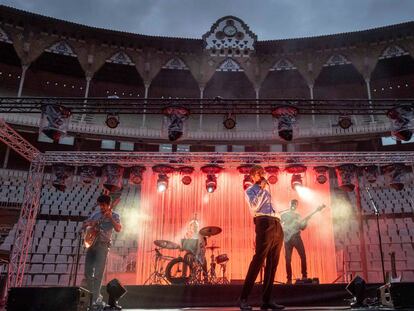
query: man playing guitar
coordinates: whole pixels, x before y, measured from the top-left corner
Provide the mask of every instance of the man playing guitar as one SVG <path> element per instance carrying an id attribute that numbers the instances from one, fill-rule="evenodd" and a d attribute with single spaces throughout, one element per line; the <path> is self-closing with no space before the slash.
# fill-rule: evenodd
<path id="1" fill-rule="evenodd" d="M 122 228 L 119 215 L 112 211 L 111 200 L 110 196 L 103 194 L 98 197 L 97 202 L 100 208 L 100 209 L 91 215 L 83 224 L 83 228 L 86 229 L 85 246 L 87 249 L 85 261 L 85 276 L 87 284 L 87 289 L 91 291 L 93 295 L 93 302 L 95 305 L 100 295 L 101 284 L 105 267 L 108 252 L 111 245 L 112 231 L 120 232 Z"/>
<path id="2" fill-rule="evenodd" d="M 286 264 L 287 280 L 287 284 L 292 284 L 292 272 L 291 263 L 293 248 L 296 248 L 301 260 L 301 268 L 302 278 L 305 279 L 307 278 L 307 270 L 306 255 L 304 245 L 299 231 L 306 229 L 307 223 L 305 222 L 301 222 L 301 218 L 300 214 L 296 211 L 298 204 L 298 200 L 292 199 L 290 205 L 290 210 L 284 213 L 282 213 L 281 218 L 282 224 L 285 234 L 284 238 L 285 242 L 285 254 Z"/>

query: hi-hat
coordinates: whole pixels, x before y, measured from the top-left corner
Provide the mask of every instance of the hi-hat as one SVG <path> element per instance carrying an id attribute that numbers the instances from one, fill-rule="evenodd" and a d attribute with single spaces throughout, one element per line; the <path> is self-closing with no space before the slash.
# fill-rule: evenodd
<path id="1" fill-rule="evenodd" d="M 212 226 L 202 228 L 199 232 L 199 234 L 203 236 L 208 237 L 216 235 L 222 232 L 222 229 L 220 227 Z"/>
<path id="2" fill-rule="evenodd" d="M 180 245 L 174 242 L 166 240 L 155 240 L 154 243 L 157 246 L 161 248 L 170 249 L 180 249 Z"/>

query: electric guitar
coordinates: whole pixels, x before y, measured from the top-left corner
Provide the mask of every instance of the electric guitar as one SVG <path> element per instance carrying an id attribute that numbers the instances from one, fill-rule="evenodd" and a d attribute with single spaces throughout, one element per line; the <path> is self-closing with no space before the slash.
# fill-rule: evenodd
<path id="1" fill-rule="evenodd" d="M 286 242 L 290 241 L 294 235 L 300 232 L 307 224 L 307 223 L 312 216 L 326 207 L 326 206 L 327 205 L 323 204 L 318 207 L 310 214 L 304 218 L 300 221 L 295 221 L 291 223 L 286 224 L 286 223 L 283 224 L 284 240 Z"/>

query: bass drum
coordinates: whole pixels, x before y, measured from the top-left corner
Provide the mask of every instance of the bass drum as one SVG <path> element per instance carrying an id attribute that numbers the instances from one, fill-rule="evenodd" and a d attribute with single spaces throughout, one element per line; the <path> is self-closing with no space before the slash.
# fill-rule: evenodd
<path id="1" fill-rule="evenodd" d="M 188 284 L 189 282 L 192 271 L 191 263 L 189 263 L 189 261 L 182 257 L 178 257 L 178 258 L 173 259 L 167 264 L 165 272 L 165 275 L 168 281 L 172 284 Z"/>

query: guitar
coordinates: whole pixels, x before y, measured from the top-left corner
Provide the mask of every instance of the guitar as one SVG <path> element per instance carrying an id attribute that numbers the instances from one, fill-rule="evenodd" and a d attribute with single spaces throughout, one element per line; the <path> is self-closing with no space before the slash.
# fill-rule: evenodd
<path id="1" fill-rule="evenodd" d="M 287 224 L 285 223 L 283 224 L 284 240 L 286 242 L 290 241 L 295 234 L 299 233 L 302 229 L 304 227 L 308 224 L 307 223 L 312 216 L 326 207 L 326 206 L 327 205 L 323 204 L 318 207 L 310 214 L 304 218 L 300 221 L 295 221 L 291 223 Z"/>
<path id="2" fill-rule="evenodd" d="M 84 238 L 83 236 L 84 244 L 85 248 L 89 248 L 94 245 L 101 230 L 100 226 L 105 219 L 105 216 L 104 216 L 94 224 L 86 227 L 84 231 Z M 111 210 L 111 207 L 106 208 L 108 209 L 102 210 L 101 209 L 101 213 L 104 215 L 107 211 Z"/>
<path id="3" fill-rule="evenodd" d="M 401 276 L 397 276 L 395 258 L 395 252 L 394 252 L 389 253 L 389 254 L 391 258 L 391 275 L 388 274 L 388 283 L 392 283 L 401 282 L 402 277 Z"/>

